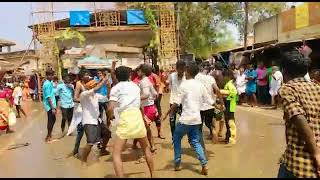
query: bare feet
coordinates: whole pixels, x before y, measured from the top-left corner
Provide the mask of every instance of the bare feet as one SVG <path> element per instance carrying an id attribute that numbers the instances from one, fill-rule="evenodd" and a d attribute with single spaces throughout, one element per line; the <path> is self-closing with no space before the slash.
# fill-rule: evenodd
<path id="1" fill-rule="evenodd" d="M 175 169 L 173 170 L 177 171 L 181 171 L 182 170 L 181 165 L 175 165 Z"/>
<path id="2" fill-rule="evenodd" d="M 213 143 L 214 144 L 218 143 L 218 137 L 215 135 L 211 137 L 213 138 L 211 139 Z"/>
<path id="3" fill-rule="evenodd" d="M 47 143 L 51 143 L 52 142 L 52 138 L 50 137 L 46 137 L 45 142 Z"/>
<path id="4" fill-rule="evenodd" d="M 66 158 L 69 158 L 73 156 L 73 157 L 78 158 L 79 158 L 79 154 L 77 153 L 72 152 L 68 154 L 67 154 Z"/>
<path id="5" fill-rule="evenodd" d="M 155 153 L 157 149 L 153 147 L 150 149 L 151 153 Z"/>
<path id="6" fill-rule="evenodd" d="M 62 132 L 62 135 L 57 139 L 61 139 L 66 136 L 66 133 L 64 132 Z"/>
<path id="7" fill-rule="evenodd" d="M 6 133 L 7 134 L 14 133 L 16 131 L 11 130 L 7 130 Z"/>
<path id="8" fill-rule="evenodd" d="M 84 155 L 81 155 L 79 158 L 81 162 L 81 165 L 84 167 L 88 166 L 87 161 L 84 157 Z"/>
<path id="9" fill-rule="evenodd" d="M 110 155 L 110 152 L 104 149 L 105 150 L 101 150 L 100 152 L 100 156 L 103 156 Z"/>
<path id="10" fill-rule="evenodd" d="M 67 153 L 66 158 L 69 158 L 73 156 L 73 152 L 72 152 L 68 154 Z"/>
<path id="11" fill-rule="evenodd" d="M 165 137 L 163 137 L 160 135 L 158 135 L 158 138 L 163 139 L 165 139 Z"/>
<path id="12" fill-rule="evenodd" d="M 208 169 L 206 165 L 202 166 L 201 176 L 202 175 L 208 175 Z"/>

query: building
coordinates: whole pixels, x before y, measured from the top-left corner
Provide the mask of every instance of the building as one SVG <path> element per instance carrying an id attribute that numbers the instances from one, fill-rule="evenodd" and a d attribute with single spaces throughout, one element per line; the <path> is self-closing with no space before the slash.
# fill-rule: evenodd
<path id="1" fill-rule="evenodd" d="M 31 72 L 32 70 L 37 71 L 39 67 L 39 59 L 36 55 L 35 51 L 33 50 L 21 50 L 23 51 L 18 51 L 3 53 L 0 54 L 4 59 L 5 62 L 8 62 L 6 68 L 9 70 L 14 70 L 14 68 L 18 68 L 20 72 Z"/>
<path id="2" fill-rule="evenodd" d="M 0 53 L 5 52 L 4 50 L 3 47 L 7 47 L 7 51 L 6 52 L 11 52 L 11 46 L 15 46 L 16 44 L 13 42 L 3 39 L 0 38 Z"/>
<path id="3" fill-rule="evenodd" d="M 23 72 L 27 72 L 33 70 L 37 70 L 38 68 L 38 58 L 36 55 L 34 50 L 33 50 L 11 51 L 11 47 L 17 45 L 13 42 L 11 42 L 7 40 L 1 39 L 0 40 L 0 51 L 1 49 L 0 56 L 0 65 L 1 69 L 10 71 L 11 70 L 19 69 L 19 71 Z M 3 47 L 7 47 L 7 51 L 4 51 Z"/>
<path id="4" fill-rule="evenodd" d="M 90 68 L 108 67 L 111 63 L 112 60 L 116 59 L 123 65 L 129 66 L 133 68 L 144 62 L 143 55 L 143 47 L 149 43 L 153 35 L 153 31 L 151 30 L 150 26 L 145 23 L 143 24 L 131 24 L 128 22 L 131 18 L 125 10 L 121 10 L 117 11 L 103 11 L 90 14 L 90 25 L 86 26 L 70 26 L 71 18 L 48 22 L 40 24 L 35 24 L 28 27 L 33 30 L 43 47 L 39 50 L 40 64 L 40 68 L 44 70 L 50 67 L 56 69 L 60 66 L 71 71 L 75 68 L 83 66 Z M 85 38 L 84 44 L 81 44 L 75 39 L 61 41 L 57 41 L 57 46 L 59 50 L 59 58 L 61 62 L 58 61 L 51 51 L 55 42 L 53 37 L 60 33 L 73 30 L 81 33 Z M 80 60 L 85 60 L 90 61 L 85 64 L 79 64 Z"/>
<path id="5" fill-rule="evenodd" d="M 272 61 L 276 62 L 279 61 L 281 49 L 289 47 L 301 47 L 304 41 L 313 50 L 309 57 L 311 58 L 312 62 L 311 66 L 320 68 L 320 52 L 316 50 L 320 48 L 320 2 L 307 2 L 301 5 L 284 11 L 276 15 L 254 24 L 254 43 L 245 50 L 242 48 L 237 48 L 220 52 L 220 54 L 232 54 L 226 59 L 231 59 L 238 64 L 245 64 L 252 62 L 263 61 L 268 66 L 272 64 Z"/>

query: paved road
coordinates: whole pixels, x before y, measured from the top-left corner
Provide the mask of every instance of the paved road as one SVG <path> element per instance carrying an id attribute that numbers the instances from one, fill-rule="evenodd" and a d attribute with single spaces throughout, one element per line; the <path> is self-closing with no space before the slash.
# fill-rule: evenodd
<path id="1" fill-rule="evenodd" d="M 114 173 L 111 156 L 107 156 L 96 159 L 94 153 L 89 154 L 89 167 L 83 167 L 78 159 L 64 157 L 72 150 L 75 139 L 75 136 L 66 137 L 52 144 L 45 144 L 44 139 L 46 132 L 46 115 L 40 103 L 25 102 L 24 107 L 29 114 L 28 118 L 20 120 L 14 128 L 16 132 L 8 135 L 4 134 L 0 135 L 0 177 L 114 177 Z M 238 141 L 236 145 L 230 146 L 223 144 L 217 144 L 213 145 L 210 141 L 206 141 L 206 145 L 209 156 L 209 173 L 208 177 L 276 177 L 278 169 L 278 160 L 284 149 L 285 141 L 282 114 L 280 111 L 260 109 L 241 106 L 237 108 L 236 119 L 238 134 Z M 163 133 L 167 139 L 163 140 L 155 138 L 157 152 L 154 156 L 155 164 L 155 177 L 205 177 L 198 174 L 201 168 L 197 159 L 194 153 L 187 142 L 187 138 L 183 139 L 182 171 L 178 172 L 173 171 L 173 149 L 171 143 L 171 137 L 168 119 L 163 125 Z M 139 152 L 129 149 L 133 141 L 129 141 L 127 148 L 124 152 L 123 157 L 125 172 L 129 177 L 148 177 L 147 166 L 145 163 L 139 163 L 137 162 Z M 7 150 L 10 145 L 17 143 L 24 143 L 29 142 L 29 146 L 11 150 Z M 60 125 L 61 119 L 59 116 L 55 127 L 54 136 L 60 136 Z M 164 109 L 167 109 L 168 98 L 165 96 L 162 104 Z M 205 126 L 205 136 L 210 134 Z M 82 147 L 85 142 L 85 136 L 82 141 Z M 155 124 L 152 129 L 156 132 Z M 112 140 L 109 145 L 112 146 Z"/>

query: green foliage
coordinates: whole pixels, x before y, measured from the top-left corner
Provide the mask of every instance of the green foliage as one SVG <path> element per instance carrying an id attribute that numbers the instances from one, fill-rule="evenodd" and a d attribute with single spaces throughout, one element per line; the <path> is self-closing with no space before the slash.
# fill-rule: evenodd
<path id="1" fill-rule="evenodd" d="M 240 33 L 239 41 L 243 39 L 244 31 L 245 14 L 244 13 L 244 3 L 242 2 L 175 2 L 175 8 L 180 9 L 179 13 L 180 17 L 179 36 L 179 46 L 182 52 L 193 53 L 197 58 L 204 59 L 208 58 L 212 53 L 220 50 L 232 48 L 236 46 L 235 40 L 231 37 L 231 33 L 225 25 L 227 23 L 234 24 L 238 29 Z M 253 32 L 253 24 L 258 21 L 276 14 L 282 11 L 286 6 L 286 2 L 249 2 L 249 12 L 248 33 Z M 151 40 L 148 47 L 146 49 L 150 56 L 154 56 L 157 52 L 160 43 L 159 30 L 157 23 L 158 16 L 150 7 L 154 2 L 130 2 L 130 8 L 140 9 L 144 9 L 146 19 L 155 35 Z"/>
<path id="2" fill-rule="evenodd" d="M 179 31 L 180 41 L 180 47 L 182 52 L 193 53 L 196 58 L 207 59 L 211 55 L 212 49 L 212 45 L 216 36 L 215 30 L 213 25 L 214 21 L 214 11 L 208 2 L 200 2 L 196 3 L 188 2 L 180 2 L 175 5 L 180 6 L 180 27 Z"/>
<path id="3" fill-rule="evenodd" d="M 55 43 L 53 47 L 53 53 L 56 55 L 60 54 L 59 53 L 58 41 L 62 41 L 68 40 L 77 39 L 80 45 L 83 45 L 85 41 L 85 39 L 84 35 L 76 30 L 71 28 L 68 28 L 62 31 L 58 31 L 58 34 L 54 36 Z"/>
<path id="4" fill-rule="evenodd" d="M 225 23 L 222 23 L 217 25 L 216 41 L 215 42 L 212 49 L 213 49 L 212 53 L 216 53 L 220 52 L 224 50 L 231 49 L 237 46 L 235 39 L 232 37 L 232 33 L 228 28 Z"/>
<path id="5" fill-rule="evenodd" d="M 158 47 L 160 44 L 160 38 L 159 29 L 157 25 L 156 17 L 154 13 L 151 9 L 147 7 L 145 10 L 145 17 L 152 30 L 154 33 L 154 35 L 150 41 L 149 46 L 149 48 L 158 48 Z"/>
<path id="6" fill-rule="evenodd" d="M 213 4 L 213 7 L 218 11 L 217 16 L 219 19 L 233 24 L 236 25 L 240 33 L 240 35 L 239 39 L 242 40 L 244 35 L 245 14 L 244 7 L 244 3 L 242 2 L 218 2 Z M 286 2 L 247 2 L 249 3 L 248 10 L 249 21 L 248 22 L 248 33 L 252 33 L 253 31 L 253 24 L 264 19 L 270 17 L 279 13 L 286 8 Z"/>
<path id="7" fill-rule="evenodd" d="M 60 33 L 55 36 L 55 38 L 54 36 L 55 40 L 62 41 L 76 39 L 78 40 L 80 45 L 83 45 L 85 41 L 85 38 L 83 34 L 76 30 L 71 28 L 68 28 L 64 30 L 59 32 Z"/>

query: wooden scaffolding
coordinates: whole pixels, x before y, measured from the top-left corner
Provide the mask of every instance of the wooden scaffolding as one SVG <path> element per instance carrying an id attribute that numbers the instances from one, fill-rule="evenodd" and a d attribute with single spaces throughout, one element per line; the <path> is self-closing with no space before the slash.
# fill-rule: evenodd
<path id="1" fill-rule="evenodd" d="M 165 68 L 169 67 L 170 65 L 175 63 L 179 55 L 178 52 L 177 34 L 176 27 L 176 22 L 174 4 L 171 2 L 156 2 L 152 3 L 145 3 L 151 10 L 155 11 L 158 16 L 157 21 L 159 29 L 160 43 L 159 49 L 159 53 L 160 65 Z M 39 57 L 44 56 L 49 56 L 49 51 L 53 50 L 54 40 L 54 36 L 57 32 L 61 30 L 58 23 L 55 22 L 54 14 L 60 11 L 54 11 L 53 4 L 51 2 L 51 10 L 41 11 L 32 11 L 33 24 L 32 26 L 34 35 L 42 44 L 42 46 L 39 50 Z M 120 16 L 120 10 L 130 9 L 134 3 L 124 2 L 122 7 L 117 10 L 109 11 L 111 10 L 98 9 L 94 8 L 92 15 L 93 15 L 91 22 L 91 27 L 119 27 L 122 22 Z M 42 57 L 48 59 L 48 63 L 57 62 L 52 64 L 55 68 L 59 66 L 56 58 L 53 54 L 48 57 Z M 33 23 L 36 21 L 42 23 Z"/>
<path id="2" fill-rule="evenodd" d="M 157 19 L 156 18 L 159 29 L 160 43 L 159 51 L 160 63 L 161 67 L 167 68 L 176 62 L 179 55 L 177 38 L 177 34 L 176 21 L 174 3 L 170 2 L 155 2 L 153 3 L 143 3 L 146 8 L 146 6 L 149 8 L 154 11 L 159 15 Z M 129 9 L 136 6 L 136 2 L 128 2 L 124 5 Z"/>
<path id="3" fill-rule="evenodd" d="M 160 55 L 161 63 L 164 67 L 168 67 L 171 64 L 175 63 L 177 59 L 177 48 L 176 31 L 175 14 L 174 7 L 173 3 L 163 3 L 165 4 L 159 6 L 160 10 L 159 12 L 160 26 Z"/>
<path id="4" fill-rule="evenodd" d="M 40 66 L 40 70 L 42 73 L 48 69 L 52 69 L 56 70 L 59 66 L 59 62 L 57 61 L 57 57 L 54 55 L 53 50 L 55 46 L 54 42 L 55 44 L 54 36 L 56 32 L 54 17 L 53 11 L 47 10 L 38 10 L 36 11 L 32 11 L 32 23 L 33 37 L 34 43 L 35 45 L 37 40 L 39 43 L 40 41 L 41 45 L 37 50 L 35 46 L 36 55 L 38 56 L 41 63 Z"/>

